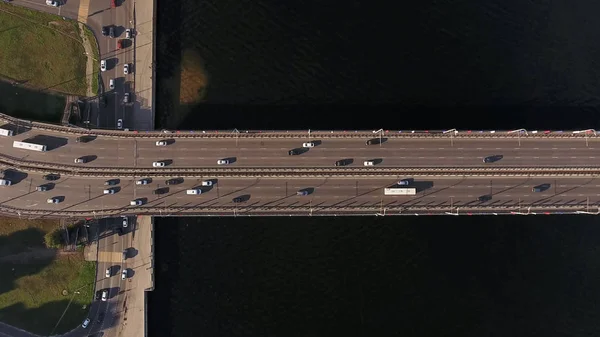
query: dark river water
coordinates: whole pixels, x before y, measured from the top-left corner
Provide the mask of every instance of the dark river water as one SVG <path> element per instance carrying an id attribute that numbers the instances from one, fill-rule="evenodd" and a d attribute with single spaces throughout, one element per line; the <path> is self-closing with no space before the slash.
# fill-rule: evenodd
<path id="1" fill-rule="evenodd" d="M 600 2 L 585 0 L 579 2 L 522 0 L 394 2 L 305 0 L 290 2 L 274 0 L 158 0 L 157 85 L 157 121 L 160 128 L 179 129 L 420 129 L 502 129 L 557 130 L 599 128 L 599 100 Z M 304 218 L 172 218 L 156 220 L 156 289 L 150 296 L 150 336 L 157 336 L 286 336 L 599 336 L 600 228 L 594 217 L 572 216 L 451 217 L 422 216 L 418 217 Z"/>

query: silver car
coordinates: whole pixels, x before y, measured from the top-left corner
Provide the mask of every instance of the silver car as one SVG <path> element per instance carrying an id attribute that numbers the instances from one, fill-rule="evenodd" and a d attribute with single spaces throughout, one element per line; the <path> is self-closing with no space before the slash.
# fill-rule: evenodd
<path id="1" fill-rule="evenodd" d="M 218 161 L 217 159 L 217 164 L 220 165 L 226 165 L 230 163 L 229 160 L 225 159 L 219 159 Z"/>
<path id="2" fill-rule="evenodd" d="M 129 64 L 124 64 L 123 70 L 124 74 L 125 75 L 129 74 Z"/>

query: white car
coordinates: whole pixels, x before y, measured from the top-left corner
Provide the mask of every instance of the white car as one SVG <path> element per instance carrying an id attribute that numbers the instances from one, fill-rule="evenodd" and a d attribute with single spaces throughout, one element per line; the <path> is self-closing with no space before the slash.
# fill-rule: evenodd
<path id="1" fill-rule="evenodd" d="M 156 146 L 166 146 L 167 144 L 167 142 L 165 141 L 157 141 L 156 144 Z"/>
<path id="2" fill-rule="evenodd" d="M 213 182 L 209 180 L 205 180 L 207 181 L 202 181 L 201 186 L 212 186 L 213 184 Z"/>
<path id="3" fill-rule="evenodd" d="M 102 294 L 101 300 L 103 301 L 107 301 L 108 297 L 108 290 L 104 290 L 103 289 Z"/>
<path id="4" fill-rule="evenodd" d="M 107 268 L 105 274 L 105 275 L 107 278 L 111 276 L 110 268 Z"/>
<path id="5" fill-rule="evenodd" d="M 50 0 L 46 0 L 46 4 L 50 6 L 57 7 L 59 7 L 59 5 L 58 1 Z"/>
<path id="6" fill-rule="evenodd" d="M 297 194 L 299 196 L 303 196 L 308 195 L 308 191 L 304 190 L 302 191 L 298 191 Z"/>
<path id="7" fill-rule="evenodd" d="M 129 64 L 124 64 L 123 70 L 124 74 L 125 75 L 129 74 Z"/>
<path id="8" fill-rule="evenodd" d="M 112 90 L 114 90 L 115 86 L 114 83 L 114 79 L 109 79 L 109 88 Z"/>
<path id="9" fill-rule="evenodd" d="M 0 186 L 9 186 L 13 183 L 9 180 L 5 179 L 0 179 Z"/>
<path id="10" fill-rule="evenodd" d="M 125 229 L 128 225 L 128 218 L 124 216 L 122 218 L 122 225 Z"/>
<path id="11" fill-rule="evenodd" d="M 84 158 L 76 158 L 75 160 L 74 158 L 74 163 L 85 163 L 85 162 Z"/>
<path id="12" fill-rule="evenodd" d="M 122 119 L 118 119 L 117 122 L 117 129 L 122 129 L 123 127 L 123 121 Z"/>
<path id="13" fill-rule="evenodd" d="M 106 60 L 101 60 L 101 65 L 100 63 L 101 70 L 102 72 L 106 71 Z"/>
<path id="14" fill-rule="evenodd" d="M 103 189 L 103 194 L 114 194 L 115 192 L 115 190 L 113 189 L 105 189 L 104 191 Z"/>
<path id="15" fill-rule="evenodd" d="M 136 185 L 146 185 L 148 184 L 148 180 L 146 179 L 141 179 L 136 181 Z"/>
<path id="16" fill-rule="evenodd" d="M 165 165 L 165 163 L 163 162 L 153 162 L 152 166 L 155 167 L 164 167 Z"/>
<path id="17" fill-rule="evenodd" d="M 57 198 L 49 198 L 48 200 L 47 198 L 47 203 L 50 203 L 55 204 L 60 203 L 60 200 Z"/>
<path id="18" fill-rule="evenodd" d="M 86 318 L 82 324 L 82 328 L 85 328 L 83 329 L 87 328 L 90 322 L 90 319 L 88 318 Z"/>
<path id="19" fill-rule="evenodd" d="M 364 166 L 374 166 L 374 161 L 365 161 L 364 164 Z"/>
<path id="20" fill-rule="evenodd" d="M 315 146 L 315 143 L 313 142 L 305 142 L 307 143 L 303 143 L 303 147 L 306 148 L 311 148 Z"/>
<path id="21" fill-rule="evenodd" d="M 134 200 L 130 201 L 130 205 L 133 206 L 142 205 L 143 201 L 142 203 L 142 200 L 136 199 L 138 200 Z"/>
<path id="22" fill-rule="evenodd" d="M 229 160 L 225 159 L 219 159 L 218 161 L 217 159 L 217 164 L 220 165 L 226 165 L 230 163 Z"/>
<path id="23" fill-rule="evenodd" d="M 121 278 L 123 280 L 125 280 L 127 278 L 128 272 L 127 274 L 127 269 L 125 269 L 122 271 Z"/>
<path id="24" fill-rule="evenodd" d="M 132 29 L 126 29 L 125 33 L 125 37 L 128 39 L 130 39 L 132 37 L 131 30 Z"/>

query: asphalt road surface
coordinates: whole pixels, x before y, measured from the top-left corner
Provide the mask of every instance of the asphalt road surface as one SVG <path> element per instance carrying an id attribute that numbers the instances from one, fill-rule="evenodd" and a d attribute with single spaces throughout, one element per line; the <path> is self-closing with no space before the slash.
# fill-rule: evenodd
<path id="1" fill-rule="evenodd" d="M 501 178 L 493 179 L 471 178 L 437 178 L 417 179 L 414 184 L 419 192 L 414 196 L 383 196 L 383 189 L 394 185 L 397 180 L 393 179 L 255 179 L 205 179 L 215 182 L 212 187 L 201 187 L 201 179 L 185 179 L 181 184 L 166 186 L 164 180 L 155 180 L 147 185 L 136 185 L 133 180 L 121 179 L 118 185 L 112 186 L 117 192 L 111 195 L 103 195 L 104 180 L 89 178 L 66 178 L 55 181 L 52 189 L 45 192 L 36 192 L 35 187 L 45 183 L 39 174 L 31 174 L 11 187 L 2 187 L 0 201 L 2 205 L 25 209 L 46 210 L 98 211 L 112 209 L 122 210 L 122 214 L 127 214 L 130 200 L 141 198 L 146 202 L 144 207 L 191 206 L 231 206 L 233 198 L 243 196 L 246 200 L 239 206 L 271 206 L 308 207 L 371 206 L 383 204 L 390 206 L 455 206 L 540 204 L 555 205 L 600 204 L 600 179 L 586 178 Z M 199 195 L 187 195 L 186 189 L 200 188 L 204 192 Z M 46 200 L 52 197 L 58 197 L 65 201 L 57 204 L 48 204 Z M 492 195 L 492 199 L 484 203 L 477 200 L 481 195 Z M 533 186 L 543 186 L 543 192 L 532 192 Z M 151 192 L 161 188 L 164 194 L 155 195 Z M 299 191 L 306 190 L 309 195 L 295 195 Z"/>
<path id="2" fill-rule="evenodd" d="M 363 166 L 364 161 L 371 160 L 380 161 L 372 168 L 381 167 L 445 167 L 474 166 L 486 167 L 503 166 L 517 167 L 522 166 L 536 167 L 561 166 L 598 166 L 600 162 L 600 143 L 595 141 L 586 142 L 581 139 L 540 139 L 521 141 L 521 147 L 515 140 L 499 139 L 477 139 L 454 141 L 434 139 L 430 140 L 391 139 L 381 145 L 365 145 L 365 139 L 340 139 L 324 140 L 317 146 L 300 155 L 290 156 L 287 151 L 301 146 L 308 139 L 199 139 L 171 139 L 168 146 L 155 146 L 156 139 L 123 139 L 100 137 L 87 143 L 75 143 L 77 137 L 51 132 L 29 131 L 13 137 L 0 137 L 0 151 L 5 154 L 28 160 L 59 163 L 73 163 L 74 159 L 85 156 L 92 159 L 84 166 L 95 167 L 138 167 L 151 168 L 154 161 L 166 161 L 168 167 L 217 167 L 217 159 L 234 158 L 229 166 L 236 167 L 332 167 L 337 160 L 351 159 L 350 167 Z M 35 142 L 47 145 L 49 152 L 38 152 L 13 148 L 12 140 L 28 141 L 36 138 Z M 483 163 L 483 157 L 497 156 L 497 162 Z"/>

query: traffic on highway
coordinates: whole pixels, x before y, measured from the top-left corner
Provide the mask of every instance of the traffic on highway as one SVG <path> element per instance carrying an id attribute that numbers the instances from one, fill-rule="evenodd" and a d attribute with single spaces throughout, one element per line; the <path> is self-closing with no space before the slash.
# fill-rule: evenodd
<path id="1" fill-rule="evenodd" d="M 0 137 L 0 148 L 4 154 L 25 160 L 52 163 L 66 163 L 83 164 L 87 167 L 154 168 L 230 167 L 370 167 L 374 169 L 381 167 L 556 167 L 564 166 L 577 167 L 596 167 L 595 149 L 599 146 L 596 141 L 583 141 L 579 139 L 532 139 L 518 143 L 511 139 L 467 139 L 450 141 L 443 139 L 390 139 L 380 144 L 368 146 L 370 139 L 331 139 L 306 141 L 302 139 L 178 139 L 166 137 L 162 139 L 142 138 L 115 138 L 93 135 L 81 136 L 32 130 L 12 137 Z M 35 150 L 31 146 L 41 146 L 44 150 Z M 17 144 L 31 144 L 28 148 Z"/>

